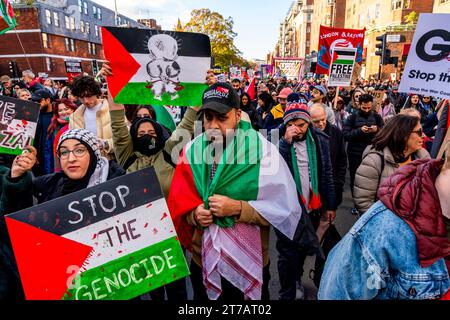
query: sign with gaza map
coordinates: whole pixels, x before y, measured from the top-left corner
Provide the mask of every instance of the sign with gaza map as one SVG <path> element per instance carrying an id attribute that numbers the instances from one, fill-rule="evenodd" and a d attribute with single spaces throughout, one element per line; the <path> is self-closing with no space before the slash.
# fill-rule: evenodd
<path id="1" fill-rule="evenodd" d="M 26 298 L 32 300 L 121 300 L 133 298 L 188 275 L 189 270 L 155 172 L 153 168 L 148 168 L 108 181 L 104 183 L 9 215 L 5 217 Z"/>
<path id="2" fill-rule="evenodd" d="M 33 144 L 40 110 L 39 104 L 32 102 L 12 98 L 0 95 L 0 153 L 7 154 L 20 155 L 27 146 Z"/>

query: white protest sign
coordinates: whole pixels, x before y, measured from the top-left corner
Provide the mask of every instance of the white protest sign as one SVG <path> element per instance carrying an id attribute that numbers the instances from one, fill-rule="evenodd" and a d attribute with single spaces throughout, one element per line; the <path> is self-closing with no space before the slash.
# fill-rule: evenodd
<path id="1" fill-rule="evenodd" d="M 353 69 L 356 57 L 356 48 L 336 48 L 333 52 L 329 72 L 328 86 L 350 86 L 352 78 L 353 73 Z"/>
<path id="2" fill-rule="evenodd" d="M 446 99 L 450 99 L 450 14 L 420 14 L 417 26 L 414 35 L 399 88 L 399 92 L 428 95 L 435 97 Z"/>

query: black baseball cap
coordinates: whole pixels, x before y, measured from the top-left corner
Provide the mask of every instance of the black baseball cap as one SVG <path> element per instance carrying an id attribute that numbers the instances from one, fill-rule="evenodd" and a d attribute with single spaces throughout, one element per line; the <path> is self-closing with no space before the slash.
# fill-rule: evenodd
<path id="1" fill-rule="evenodd" d="M 207 109 L 215 111 L 221 114 L 225 114 L 229 112 L 232 108 L 238 109 L 240 105 L 238 96 L 232 86 L 227 83 L 221 82 L 217 82 L 206 89 L 203 94 L 202 102 L 202 106 L 199 111 L 199 112 Z"/>
<path id="2" fill-rule="evenodd" d="M 46 89 L 42 89 L 35 91 L 32 95 L 31 100 L 35 102 L 40 102 L 42 98 L 43 99 L 47 99 L 49 98 L 51 99 L 52 97 L 51 93 Z"/>

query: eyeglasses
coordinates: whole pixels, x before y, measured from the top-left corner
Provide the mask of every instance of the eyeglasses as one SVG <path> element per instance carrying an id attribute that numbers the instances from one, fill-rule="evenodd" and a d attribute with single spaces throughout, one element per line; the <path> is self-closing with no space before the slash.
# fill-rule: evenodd
<path id="1" fill-rule="evenodd" d="M 60 151 L 58 156 L 59 158 L 64 160 L 69 158 L 70 153 L 74 153 L 73 154 L 76 158 L 80 158 L 86 154 L 87 150 L 86 148 L 77 148 L 73 150 L 70 150 L 67 149 Z"/>
<path id="2" fill-rule="evenodd" d="M 412 133 L 415 133 L 421 137 L 423 136 L 423 129 L 419 129 L 419 130 L 412 131 Z"/>

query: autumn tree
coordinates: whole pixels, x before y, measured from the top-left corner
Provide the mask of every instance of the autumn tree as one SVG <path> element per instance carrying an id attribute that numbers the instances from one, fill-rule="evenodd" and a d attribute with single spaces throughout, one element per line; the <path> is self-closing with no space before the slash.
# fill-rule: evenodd
<path id="1" fill-rule="evenodd" d="M 419 16 L 416 11 L 412 11 L 404 17 L 404 22 L 409 25 L 413 25 L 417 24 Z"/>
<path id="2" fill-rule="evenodd" d="M 183 30 L 187 32 L 194 32 L 206 34 L 210 37 L 212 53 L 216 65 L 220 66 L 223 70 L 229 67 L 230 63 L 233 64 L 241 65 L 245 62 L 241 56 L 241 53 L 234 44 L 234 39 L 237 34 L 233 30 L 234 23 L 232 18 L 230 16 L 226 19 L 219 13 L 204 8 L 201 9 L 192 10 L 190 20 L 187 24 L 183 25 Z"/>

